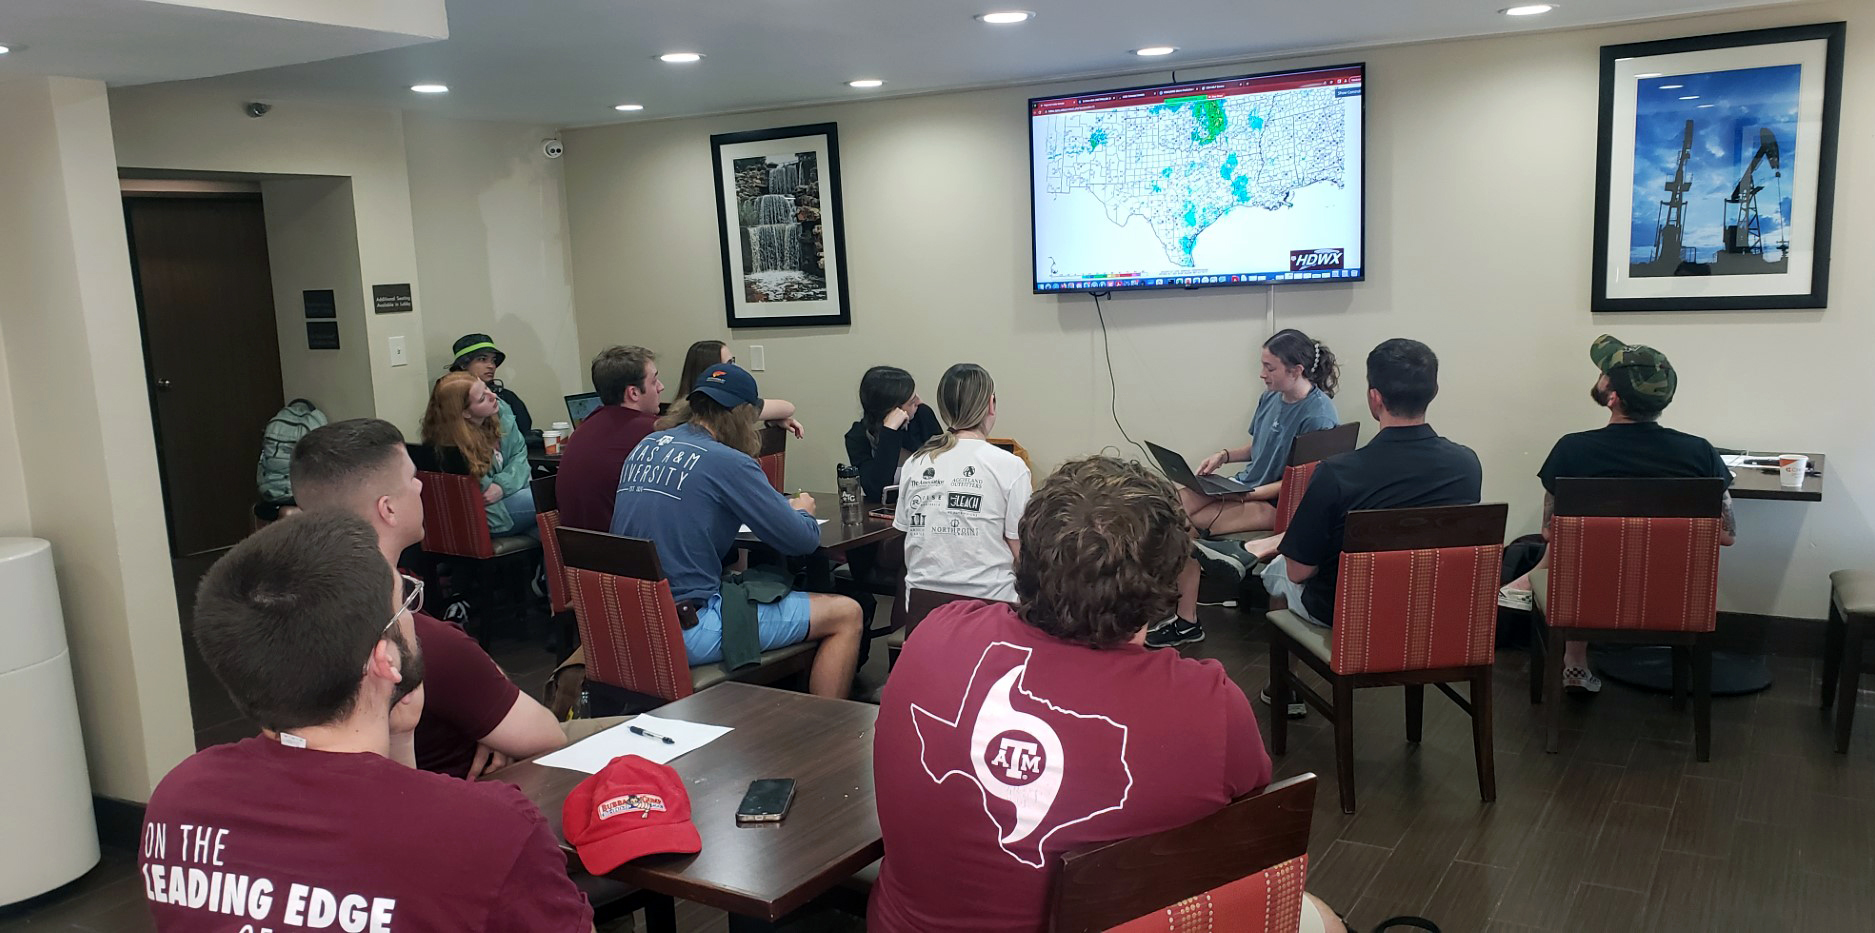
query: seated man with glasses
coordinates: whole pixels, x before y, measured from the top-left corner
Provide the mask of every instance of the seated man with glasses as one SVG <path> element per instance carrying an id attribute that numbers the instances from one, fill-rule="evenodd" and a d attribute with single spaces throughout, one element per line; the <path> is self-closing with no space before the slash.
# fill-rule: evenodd
<path id="1" fill-rule="evenodd" d="M 237 929 L 518 930 L 564 933 L 592 930 L 592 909 L 570 878 L 554 833 L 541 812 L 510 784 L 464 782 L 405 767 L 390 760 L 394 716 L 424 681 L 424 659 L 408 609 L 416 598 L 384 563 L 374 529 L 359 517 L 327 510 L 276 523 L 238 544 L 209 571 L 198 591 L 192 631 L 203 658 L 241 711 L 269 734 L 206 749 L 183 761 L 162 780 L 150 798 L 138 849 L 146 898 L 159 933 L 220 933 Z"/>
<path id="2" fill-rule="evenodd" d="M 456 626 L 423 613 L 420 599 L 412 608 L 413 627 L 429 665 L 424 713 L 415 733 L 416 767 L 470 780 L 519 759 L 558 749 L 568 740 L 559 722 L 543 705 L 517 687 L 474 640 Z M 290 468 L 297 501 L 307 511 L 340 511 L 365 519 L 376 533 L 383 559 L 395 568 L 403 551 L 423 538 L 421 486 L 399 429 L 379 419 L 354 419 L 328 424 L 305 434 L 295 447 Z"/>

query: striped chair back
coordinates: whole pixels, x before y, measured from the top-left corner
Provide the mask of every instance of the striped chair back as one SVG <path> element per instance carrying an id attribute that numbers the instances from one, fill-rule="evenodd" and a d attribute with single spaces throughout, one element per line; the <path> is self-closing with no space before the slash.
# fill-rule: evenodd
<path id="1" fill-rule="evenodd" d="M 1283 470 L 1272 532 L 1279 534 L 1285 532 L 1297 509 L 1319 462 L 1329 456 L 1353 450 L 1358 443 L 1359 423 L 1348 423 L 1333 428 L 1300 434 L 1292 440 L 1288 462 Z"/>
<path id="2" fill-rule="evenodd" d="M 1723 479 L 1601 479 L 1557 478 L 1551 530 L 1550 570 L 1544 615 L 1550 626 L 1710 633 L 1715 628 L 1719 541 L 1725 484 Z"/>
<path id="3" fill-rule="evenodd" d="M 1336 674 L 1380 673 L 1491 665 L 1494 660 L 1497 592 L 1507 505 L 1500 504 L 1358 511 L 1347 516 L 1336 590 L 1330 665 Z"/>
<path id="4" fill-rule="evenodd" d="M 668 700 L 680 699 L 694 692 L 685 652 L 680 614 L 651 541 L 561 526 L 555 530 L 586 662 L 585 679 Z"/>

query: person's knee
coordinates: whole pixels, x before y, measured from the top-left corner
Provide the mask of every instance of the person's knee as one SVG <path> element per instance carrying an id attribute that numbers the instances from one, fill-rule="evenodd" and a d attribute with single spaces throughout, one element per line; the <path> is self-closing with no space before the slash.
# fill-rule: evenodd
<path id="1" fill-rule="evenodd" d="M 842 595 L 824 595 L 816 597 L 815 616 L 823 620 L 829 634 L 857 634 L 863 624 L 863 615 L 860 605 L 852 598 Z"/>

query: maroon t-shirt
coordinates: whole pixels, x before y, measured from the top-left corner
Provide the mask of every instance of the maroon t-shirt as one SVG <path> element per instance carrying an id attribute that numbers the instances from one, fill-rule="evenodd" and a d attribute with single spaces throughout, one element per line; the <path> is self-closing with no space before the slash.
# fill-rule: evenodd
<path id="1" fill-rule="evenodd" d="M 561 523 L 572 528 L 609 532 L 623 464 L 632 451 L 654 428 L 657 415 L 617 405 L 600 407 L 582 421 L 566 444 L 557 474 L 556 491 Z"/>
<path id="2" fill-rule="evenodd" d="M 565 857 L 541 812 L 510 784 L 465 782 L 405 767 L 376 754 L 314 751 L 259 737 L 209 748 L 185 760 L 162 780 L 149 801 L 138 852 L 142 879 L 158 933 L 234 933 L 241 930 L 301 931 L 587 933 L 593 910 L 569 878 Z"/>
<path id="3" fill-rule="evenodd" d="M 510 711 L 520 691 L 475 640 L 456 626 L 419 612 L 412 617 L 424 660 L 424 708 L 413 738 L 417 767 L 460 778 L 466 777 L 478 742 L 496 728 Z"/>
<path id="4" fill-rule="evenodd" d="M 938 609 L 916 628 L 884 688 L 875 734 L 874 765 L 878 813 L 887 852 L 869 904 L 868 929 L 874 933 L 961 931 L 1038 931 L 1043 929 L 1049 886 L 1062 853 L 1081 846 L 1142 835 L 1187 824 L 1268 783 L 1272 768 L 1248 701 L 1216 661 L 1188 659 L 1130 644 L 1099 650 L 1059 640 L 1027 625 L 1007 605 L 960 601 Z"/>

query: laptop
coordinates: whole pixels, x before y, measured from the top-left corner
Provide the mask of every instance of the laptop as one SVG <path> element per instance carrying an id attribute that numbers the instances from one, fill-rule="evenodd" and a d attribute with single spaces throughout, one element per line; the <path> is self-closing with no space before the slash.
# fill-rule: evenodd
<path id="1" fill-rule="evenodd" d="M 575 428 L 602 405 L 601 401 L 597 392 L 589 392 L 565 396 L 565 402 L 571 422 Z"/>
<path id="2" fill-rule="evenodd" d="M 1180 485 L 1208 495 L 1217 496 L 1250 492 L 1255 488 L 1229 478 L 1215 475 L 1198 476 L 1182 455 L 1148 441 L 1144 444 L 1156 460 L 1160 468 L 1167 478 Z"/>

